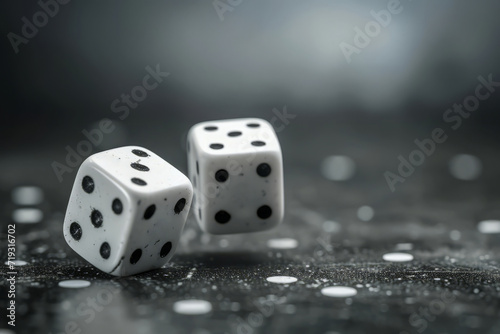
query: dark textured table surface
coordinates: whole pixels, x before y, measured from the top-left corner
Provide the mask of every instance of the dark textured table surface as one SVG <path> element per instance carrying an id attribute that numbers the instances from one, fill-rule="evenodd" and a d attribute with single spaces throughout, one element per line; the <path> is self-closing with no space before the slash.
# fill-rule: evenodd
<path id="1" fill-rule="evenodd" d="M 285 171 L 286 214 L 283 224 L 273 230 L 245 235 L 212 236 L 202 233 L 192 218 L 188 219 L 176 254 L 167 266 L 159 270 L 123 278 L 112 277 L 92 267 L 70 249 L 62 238 L 62 221 L 75 173 L 65 175 L 64 183 L 58 183 L 50 166 L 51 159 L 64 155 L 63 146 L 50 146 L 39 152 L 7 151 L 0 165 L 1 180 L 2 225 L 0 247 L 3 277 L 11 270 L 6 265 L 8 224 L 15 223 L 16 253 L 15 279 L 16 327 L 7 326 L 6 310 L 9 285 L 4 277 L 0 284 L 0 301 L 2 306 L 1 333 L 278 333 L 500 333 L 500 194 L 497 176 L 500 165 L 498 136 L 494 130 L 483 130 L 475 124 L 452 132 L 441 123 L 390 119 L 356 121 L 332 116 L 318 117 L 299 116 L 278 134 L 283 148 Z M 149 136 L 131 134 L 111 144 L 140 144 L 151 149 L 184 171 L 186 164 L 181 141 L 191 123 L 181 122 L 165 134 L 160 125 L 136 124 L 138 134 L 148 127 Z M 415 148 L 414 139 L 426 137 L 438 125 L 447 131 L 448 141 L 437 146 L 434 153 L 392 192 L 383 176 L 386 171 L 397 172 L 399 154 L 407 157 Z M 81 280 L 72 288 L 64 287 L 68 280 Z"/>

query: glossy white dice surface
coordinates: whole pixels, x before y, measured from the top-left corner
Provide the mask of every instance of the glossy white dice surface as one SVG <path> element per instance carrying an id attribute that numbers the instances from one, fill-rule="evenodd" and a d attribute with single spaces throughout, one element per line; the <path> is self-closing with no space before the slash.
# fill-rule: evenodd
<path id="1" fill-rule="evenodd" d="M 284 212 L 283 169 L 281 148 L 274 129 L 267 121 L 255 118 L 246 118 L 205 122 L 197 124 L 190 129 L 188 136 L 188 158 L 189 176 L 194 186 L 195 196 L 193 203 L 193 213 L 204 231 L 215 234 L 245 233 L 266 230 L 274 227 L 282 221 Z"/>
<path id="2" fill-rule="evenodd" d="M 167 162 L 149 150 L 141 147 L 130 146 L 110 150 L 92 155 L 82 163 L 73 186 L 63 226 L 64 237 L 70 247 L 86 260 L 102 271 L 117 276 L 125 276 L 159 268 L 169 261 L 174 253 L 189 211 L 193 192 L 191 183 L 187 177 Z"/>

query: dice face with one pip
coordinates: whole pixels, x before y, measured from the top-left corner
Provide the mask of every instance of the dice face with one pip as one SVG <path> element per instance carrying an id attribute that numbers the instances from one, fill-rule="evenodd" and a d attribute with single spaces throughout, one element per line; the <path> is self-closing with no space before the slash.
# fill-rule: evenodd
<path id="1" fill-rule="evenodd" d="M 267 121 L 255 118 L 246 118 L 205 122 L 197 124 L 190 129 L 187 142 L 189 175 L 194 187 L 193 213 L 204 231 L 215 234 L 245 233 L 266 230 L 274 227 L 282 221 L 284 212 L 283 170 L 281 148 L 274 129 Z"/>
<path id="2" fill-rule="evenodd" d="M 70 198 L 64 222 L 63 231 L 65 239 L 71 248 L 100 270 L 115 276 L 125 276 L 160 268 L 171 258 L 174 253 L 188 214 L 193 192 L 191 183 L 186 176 L 154 153 L 142 147 L 129 146 L 94 154 L 84 161 L 77 174 Z"/>

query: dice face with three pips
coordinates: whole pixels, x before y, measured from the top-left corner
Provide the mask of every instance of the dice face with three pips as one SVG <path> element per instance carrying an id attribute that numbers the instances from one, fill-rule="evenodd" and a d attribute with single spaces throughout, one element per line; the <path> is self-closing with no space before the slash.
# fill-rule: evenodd
<path id="1" fill-rule="evenodd" d="M 267 121 L 255 118 L 246 118 L 205 122 L 197 124 L 190 129 L 187 143 L 189 175 L 194 187 L 193 214 L 204 231 L 214 234 L 227 234 L 252 232 L 266 230 L 274 227 L 282 221 L 284 212 L 283 169 L 281 148 L 274 129 Z"/>
<path id="2" fill-rule="evenodd" d="M 191 183 L 186 176 L 151 151 L 141 147 L 129 146 L 94 154 L 84 161 L 79 170 L 72 190 L 63 226 L 64 236 L 69 246 L 81 256 L 100 270 L 115 276 L 126 276 L 162 267 L 173 255 L 185 223 L 191 203 L 193 191 Z"/>

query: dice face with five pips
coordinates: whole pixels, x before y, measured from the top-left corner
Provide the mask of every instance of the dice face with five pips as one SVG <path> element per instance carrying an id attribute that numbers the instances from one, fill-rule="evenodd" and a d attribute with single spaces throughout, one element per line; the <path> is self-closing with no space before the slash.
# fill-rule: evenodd
<path id="1" fill-rule="evenodd" d="M 63 226 L 64 236 L 69 246 L 81 256 L 100 270 L 115 276 L 126 276 L 162 267 L 174 254 L 190 208 L 193 191 L 191 183 L 187 177 L 167 162 L 149 150 L 141 147 L 129 146 L 94 154 L 84 161 L 79 170 L 72 190 Z"/>
<path id="2" fill-rule="evenodd" d="M 189 175 L 194 187 L 193 214 L 204 231 L 215 234 L 245 233 L 266 230 L 274 227 L 282 221 L 284 212 L 283 169 L 281 148 L 274 129 L 267 121 L 255 118 L 246 118 L 205 122 L 197 124 L 190 129 L 187 143 Z"/>

